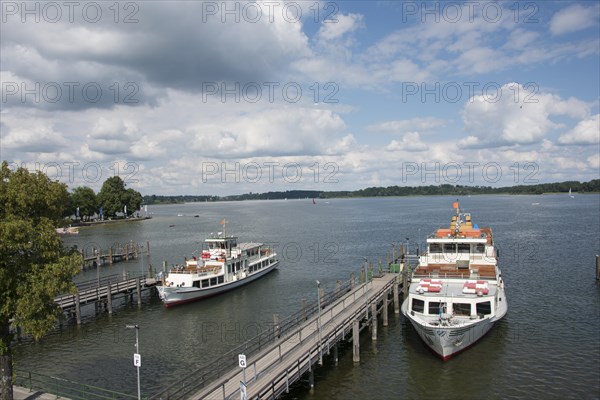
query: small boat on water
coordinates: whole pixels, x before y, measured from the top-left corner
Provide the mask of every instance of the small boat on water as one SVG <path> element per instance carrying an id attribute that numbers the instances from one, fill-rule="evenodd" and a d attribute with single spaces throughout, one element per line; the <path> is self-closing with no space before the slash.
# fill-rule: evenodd
<path id="1" fill-rule="evenodd" d="M 569 196 L 570 198 L 574 198 L 574 196 L 572 194 L 571 187 L 569 190 Z"/>
<path id="2" fill-rule="evenodd" d="M 444 360 L 471 346 L 487 333 L 507 312 L 507 301 L 505 296 L 504 283 L 497 261 L 498 251 L 494 246 L 491 228 L 480 228 L 471 221 L 471 215 L 460 211 L 458 202 L 455 202 L 456 215 L 452 216 L 449 228 L 439 229 L 427 238 L 427 251 L 419 257 L 419 263 L 413 272 L 408 296 L 402 305 L 402 312 L 409 319 L 424 342 Z"/>
<path id="3" fill-rule="evenodd" d="M 225 232 L 225 221 L 222 221 L 223 231 L 212 237 L 205 239 L 203 248 L 197 256 L 185 261 L 185 265 L 177 265 L 165 274 L 159 274 L 158 278 L 162 281 L 162 285 L 157 286 L 158 292 L 161 299 L 166 307 L 198 300 L 225 292 L 251 282 L 274 270 L 279 262 L 277 255 L 269 245 L 254 242 L 238 243 L 236 236 L 227 236 Z"/>
<path id="4" fill-rule="evenodd" d="M 79 228 L 77 227 L 65 227 L 61 228 L 56 228 L 56 233 L 59 235 L 75 235 L 79 234 Z"/>

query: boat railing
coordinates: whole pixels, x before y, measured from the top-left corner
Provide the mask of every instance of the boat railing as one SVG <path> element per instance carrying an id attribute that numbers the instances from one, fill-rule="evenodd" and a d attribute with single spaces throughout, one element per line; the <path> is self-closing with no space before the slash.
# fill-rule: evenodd
<path id="1" fill-rule="evenodd" d="M 412 275 L 413 279 L 416 278 L 418 279 L 427 278 L 462 279 L 492 280 L 496 280 L 496 276 L 484 275 L 477 274 L 466 272 L 457 273 L 455 272 L 437 272 L 433 271 L 426 273 L 415 273 Z"/>
<path id="2" fill-rule="evenodd" d="M 274 342 L 290 335 L 300 328 L 303 323 L 318 312 L 318 301 L 313 302 L 307 303 L 306 307 L 282 320 L 278 325 L 274 325 L 210 363 L 190 373 L 178 381 L 149 399 L 177 399 L 186 398 L 204 387 L 208 383 L 213 382 L 239 364 L 238 354 L 244 354 L 248 357 L 256 354 Z M 338 285 L 336 289 L 323 295 L 321 299 L 321 310 L 334 302 L 350 291 L 353 286 L 353 282 L 349 280 Z"/>

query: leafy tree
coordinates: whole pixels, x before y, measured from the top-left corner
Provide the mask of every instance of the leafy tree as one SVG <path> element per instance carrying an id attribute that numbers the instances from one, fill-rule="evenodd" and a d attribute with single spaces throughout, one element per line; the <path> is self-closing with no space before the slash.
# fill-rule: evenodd
<path id="1" fill-rule="evenodd" d="M 24 167 L 11 172 L 7 162 L 3 162 L 1 168 L 0 191 L 0 279 L 0 399 L 12 399 L 12 364 L 10 323 L 17 325 L 38 340 L 53 327 L 61 312 L 53 300 L 58 294 L 75 291 L 72 278 L 78 271 L 82 261 L 78 254 L 68 254 L 55 230 L 67 204 L 68 196 L 66 185 L 52 181 L 45 175 L 40 172 L 30 173 Z"/>
<path id="2" fill-rule="evenodd" d="M 76 187 L 73 191 L 70 196 L 70 212 L 75 215 L 77 207 L 79 207 L 80 216 L 82 217 L 87 216 L 88 218 L 95 214 L 98 210 L 97 198 L 95 193 L 92 188 L 86 187 Z"/>
<path id="3" fill-rule="evenodd" d="M 125 182 L 118 176 L 110 177 L 104 182 L 100 191 L 98 194 L 98 202 L 103 208 L 104 215 L 113 216 L 118 212 L 123 212 L 125 206 L 127 206 L 127 214 L 130 215 L 134 212 L 139 209 L 142 202 L 142 197 L 140 193 L 132 189 L 125 189 Z"/>

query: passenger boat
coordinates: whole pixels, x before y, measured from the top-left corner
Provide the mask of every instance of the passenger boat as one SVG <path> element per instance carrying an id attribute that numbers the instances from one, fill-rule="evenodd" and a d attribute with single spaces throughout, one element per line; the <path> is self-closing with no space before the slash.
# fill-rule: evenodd
<path id="1" fill-rule="evenodd" d="M 159 296 L 166 307 L 198 300 L 225 292 L 251 282 L 274 270 L 278 263 L 277 255 L 270 246 L 260 243 L 238 243 L 236 236 L 226 236 L 224 221 L 222 221 L 223 231 L 212 237 L 205 239 L 203 248 L 197 256 L 185 261 L 185 265 L 176 265 L 165 274 L 159 274 L 158 278 L 162 281 L 162 285 L 157 286 Z"/>
<path id="2" fill-rule="evenodd" d="M 471 346 L 487 333 L 507 312 L 507 303 L 502 275 L 497 263 L 498 252 L 494 245 L 491 228 L 480 228 L 471 221 L 471 214 L 460 212 L 459 203 L 455 202 L 456 215 L 452 216 L 449 228 L 439 229 L 427 238 L 427 251 L 419 257 L 419 262 L 412 274 L 408 295 L 402 306 L 402 312 L 410 321 L 423 341 L 436 353 L 445 360 Z"/>

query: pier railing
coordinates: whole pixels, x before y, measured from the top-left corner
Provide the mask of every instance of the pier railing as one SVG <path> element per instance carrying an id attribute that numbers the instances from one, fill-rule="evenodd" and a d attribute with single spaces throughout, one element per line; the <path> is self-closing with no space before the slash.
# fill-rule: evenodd
<path id="1" fill-rule="evenodd" d="M 137 396 L 105 389 L 91 385 L 84 384 L 66 379 L 42 374 L 29 371 L 14 370 L 15 375 L 14 384 L 30 390 L 30 392 L 42 391 L 54 395 L 58 398 L 63 397 L 75 400 L 86 399 L 137 399 Z M 35 398 L 34 394 L 29 398 Z"/>
<path id="2" fill-rule="evenodd" d="M 153 400 L 163 399 L 179 399 L 191 394 L 205 387 L 207 383 L 214 382 L 239 364 L 238 354 L 244 354 L 248 357 L 258 352 L 285 335 L 291 333 L 318 311 L 318 302 L 307 303 L 307 307 L 287 317 L 267 331 L 261 333 L 223 355 L 218 359 L 194 371 L 149 399 Z M 321 298 L 321 305 L 322 309 L 340 298 L 351 290 L 354 284 L 353 280 L 349 280 L 338 285 L 334 291 L 324 294 Z"/>

